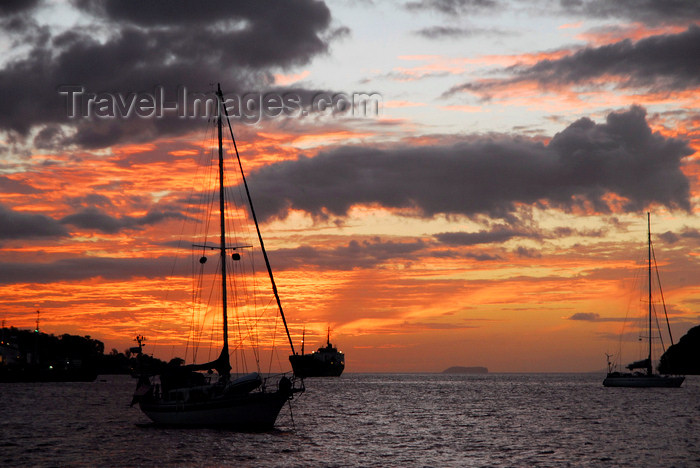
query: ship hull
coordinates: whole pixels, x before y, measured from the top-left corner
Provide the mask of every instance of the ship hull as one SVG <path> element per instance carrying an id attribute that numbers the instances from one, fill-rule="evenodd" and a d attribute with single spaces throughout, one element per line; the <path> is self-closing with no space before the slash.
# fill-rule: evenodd
<path id="1" fill-rule="evenodd" d="M 685 378 L 681 376 L 642 375 L 626 374 L 620 374 L 618 375 L 609 375 L 603 380 L 603 385 L 607 387 L 614 387 L 659 388 L 677 388 L 681 386 Z"/>
<path id="2" fill-rule="evenodd" d="M 337 377 L 341 375 L 344 370 L 344 363 L 341 361 L 325 361 L 320 359 L 316 359 L 313 354 L 307 354 L 305 355 L 291 355 L 289 358 L 295 376 L 302 378 L 311 377 Z"/>

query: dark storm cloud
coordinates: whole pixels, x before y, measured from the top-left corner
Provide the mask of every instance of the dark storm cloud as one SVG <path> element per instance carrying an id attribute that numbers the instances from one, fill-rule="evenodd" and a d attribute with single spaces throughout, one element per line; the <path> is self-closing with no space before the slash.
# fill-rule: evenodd
<path id="1" fill-rule="evenodd" d="M 24 213 L 12 210 L 0 205 L 0 239 L 12 239 L 44 237 L 61 237 L 68 236 L 68 232 L 63 226 L 53 219 L 49 217 L 41 215 Z"/>
<path id="2" fill-rule="evenodd" d="M 666 231 L 658 236 L 665 242 L 669 244 L 674 244 L 682 239 L 689 239 L 700 240 L 700 230 L 694 228 L 684 227 L 680 233 L 675 233 L 671 231 Z"/>
<path id="3" fill-rule="evenodd" d="M 84 195 L 76 197 L 68 197 L 65 199 L 66 203 L 75 207 L 82 207 L 113 206 L 113 204 L 110 198 L 104 195 L 97 193 L 88 193 Z"/>
<path id="4" fill-rule="evenodd" d="M 12 179 L 5 176 L 0 176 L 0 193 L 25 194 L 30 194 L 41 193 L 42 190 L 37 189 L 30 185 L 23 182 Z"/>
<path id="5" fill-rule="evenodd" d="M 283 270 L 288 269 L 295 269 L 305 267 L 314 267 L 329 268 L 339 270 L 351 270 L 357 268 L 374 268 L 385 262 L 401 258 L 410 260 L 428 245 L 420 239 L 406 242 L 383 241 L 379 238 L 360 240 L 351 240 L 348 244 L 329 249 L 309 246 L 303 246 L 287 249 L 277 249 L 269 255 L 275 269 Z"/>
<path id="6" fill-rule="evenodd" d="M 40 0 L 3 0 L 0 4 L 0 17 L 4 16 L 13 15 L 30 11 L 36 7 L 40 2 Z"/>
<path id="7" fill-rule="evenodd" d="M 172 101 L 178 86 L 183 85 L 193 92 L 210 92 L 212 83 L 220 81 L 225 92 L 245 93 L 271 82 L 271 72 L 295 65 L 306 64 L 315 56 L 327 52 L 331 16 L 326 4 L 310 0 L 238 2 L 220 1 L 196 2 L 173 1 L 141 2 L 104 2 L 77 0 L 71 4 L 92 23 L 82 28 L 59 32 L 41 26 L 27 13 L 6 18 L 0 25 L 10 41 L 28 48 L 28 52 L 10 60 L 0 70 L 0 100 L 3 111 L 0 115 L 0 128 L 26 135 L 33 126 L 39 127 L 36 144 L 47 148 L 70 143 L 85 147 L 101 147 L 124 141 L 147 141 L 163 134 L 175 134 L 191 128 L 192 122 L 177 117 L 102 121 L 67 119 L 68 99 L 57 91 L 64 85 L 82 86 L 90 93 L 152 93 L 156 85 L 162 86 Z M 59 129 L 55 124 L 62 124 L 67 128 Z"/>
<path id="8" fill-rule="evenodd" d="M 646 122 L 644 108 L 633 107 L 628 110 L 608 115 L 606 123 L 597 124 L 587 118 L 582 118 L 554 136 L 548 145 L 511 136 L 471 139 L 455 144 L 382 149 L 359 146 L 350 146 L 320 153 L 312 158 L 304 157 L 267 166 L 252 174 L 249 183 L 263 218 L 285 217 L 289 209 L 303 210 L 315 217 L 345 216 L 353 205 L 379 204 L 387 208 L 406 210 L 417 216 L 486 214 L 494 217 L 509 218 L 516 212 L 516 204 L 543 204 L 564 209 L 590 206 L 597 211 L 610 212 L 612 208 L 604 197 L 611 192 L 627 200 L 623 209 L 634 212 L 652 203 L 689 210 L 689 183 L 680 167 L 682 158 L 693 153 L 686 142 L 653 133 Z"/>
<path id="9" fill-rule="evenodd" d="M 510 33 L 494 29 L 476 28 L 441 26 L 433 26 L 418 30 L 414 33 L 429 39 L 451 39 L 478 36 L 503 36 Z"/>
<path id="10" fill-rule="evenodd" d="M 488 231 L 484 230 L 477 232 L 451 232 L 439 233 L 434 236 L 439 242 L 450 245 L 456 245 L 467 246 L 491 243 L 501 243 L 516 237 L 530 237 L 530 233 L 502 227 Z"/>
<path id="11" fill-rule="evenodd" d="M 431 11 L 437 12 L 449 17 L 462 16 L 478 13 L 496 12 L 500 9 L 520 9 L 544 15 L 572 15 L 582 17 L 624 20 L 642 22 L 650 25 L 669 24 L 686 24 L 696 21 L 700 14 L 700 2 L 693 0 L 560 0 L 559 4 L 550 0 L 537 1 L 533 0 L 418 0 L 406 2 L 404 5 L 407 10 L 416 12 Z"/>
<path id="12" fill-rule="evenodd" d="M 165 211 L 151 210 L 145 216 L 137 217 L 124 216 L 119 218 L 113 217 L 94 207 L 84 209 L 77 213 L 65 216 L 59 222 L 63 224 L 69 224 L 82 229 L 97 230 L 107 233 L 116 233 L 123 229 L 133 229 L 142 226 L 154 224 L 169 218 L 176 219 L 186 219 L 186 216 L 176 211 Z"/>
<path id="13" fill-rule="evenodd" d="M 468 13 L 485 10 L 490 10 L 499 5 L 499 2 L 492 0 L 421 0 L 419 1 L 413 1 L 405 3 L 405 8 L 411 11 L 422 11 L 429 10 L 436 11 L 448 15 L 455 15 L 463 13 Z"/>
<path id="14" fill-rule="evenodd" d="M 453 87 L 445 93 L 445 97 L 461 91 L 473 92 L 487 95 L 491 89 L 500 89 L 522 82 L 536 82 L 544 88 L 568 85 L 584 84 L 605 77 L 617 77 L 616 85 L 623 88 L 644 88 L 654 91 L 677 91 L 695 88 L 700 85 L 700 26 L 691 26 L 684 33 L 657 35 L 634 42 L 627 40 L 604 46 L 586 48 L 566 57 L 556 60 L 542 60 L 531 66 L 514 66 L 501 70 L 513 78 L 481 82 L 467 83 Z"/>
<path id="15" fill-rule="evenodd" d="M 465 253 L 461 253 L 455 256 L 460 257 L 473 259 L 482 262 L 500 260 L 501 256 L 484 253 L 479 253 L 467 252 Z"/>
<path id="16" fill-rule="evenodd" d="M 569 228 L 571 227 L 557 227 L 546 237 L 554 238 L 558 238 L 574 236 L 579 237 L 590 237 L 599 238 L 604 236 L 608 233 L 603 229 L 582 229 L 584 230 Z M 609 223 L 613 225 L 613 222 Z"/>
<path id="17" fill-rule="evenodd" d="M 438 233 L 434 235 L 435 239 L 442 244 L 458 246 L 470 246 L 494 243 L 503 243 L 513 239 L 519 239 L 524 238 L 539 242 L 549 239 L 558 239 L 575 236 L 580 237 L 602 237 L 606 233 L 602 230 L 580 230 L 567 227 L 558 227 L 551 230 L 543 230 L 536 227 L 513 227 L 500 225 L 487 230 L 481 230 L 477 232 L 466 232 L 462 231 Z M 539 256 L 539 253 L 524 247 L 516 247 L 515 253 L 521 256 Z"/>
<path id="18" fill-rule="evenodd" d="M 526 258 L 541 258 L 541 253 L 535 249 L 528 248 L 521 246 L 520 246 L 515 249 L 514 253 L 519 257 Z"/>
<path id="19" fill-rule="evenodd" d="M 689 21 L 697 20 L 700 16 L 700 2 L 693 0 L 617 0 L 613 1 L 605 0 L 561 0 L 560 4 L 564 13 L 599 18 L 620 18 L 643 22 L 651 25 L 668 23 L 672 24 L 679 23 L 685 24 Z"/>
<path id="20" fill-rule="evenodd" d="M 33 283 L 50 283 L 60 281 L 77 281 L 99 277 L 109 280 L 119 280 L 137 277 L 157 278 L 171 275 L 175 262 L 174 258 L 165 257 L 145 259 L 96 257 L 84 257 L 80 258 L 64 259 L 43 263 L 22 262 L 18 263 L 0 262 L 0 284 Z M 186 274 L 185 270 L 177 274 Z"/>
<path id="21" fill-rule="evenodd" d="M 598 321 L 600 318 L 600 314 L 596 313 L 576 313 L 574 314 L 568 318 L 569 320 L 588 321 Z"/>
<path id="22" fill-rule="evenodd" d="M 378 237 L 370 239 L 352 240 L 347 244 L 331 248 L 321 248 L 309 246 L 305 246 L 289 249 L 280 249 L 273 251 L 270 255 L 276 269 L 297 269 L 307 267 L 315 267 L 323 269 L 344 270 L 379 268 L 383 264 L 390 262 L 395 262 L 408 264 L 419 261 L 424 258 L 453 258 L 470 259 L 478 261 L 489 261 L 500 260 L 499 256 L 481 252 L 464 251 L 464 249 L 451 251 L 435 251 L 430 249 L 433 244 L 419 239 L 398 242 L 390 240 L 385 241 Z"/>
<path id="23" fill-rule="evenodd" d="M 209 0 L 205 2 L 193 2 L 189 0 L 158 0 L 146 2 L 138 0 L 77 0 L 73 3 L 81 9 L 109 21 L 115 21 L 119 26 L 147 28 L 149 36 L 143 45 L 151 43 L 163 47 L 161 54 L 174 53 L 176 57 L 197 58 L 197 54 L 203 54 L 208 60 L 220 60 L 222 64 L 258 67 L 306 63 L 315 55 L 326 50 L 327 45 L 318 35 L 328 27 L 331 17 L 330 12 L 324 3 L 311 0 L 270 0 L 250 2 L 234 2 L 227 0 Z"/>
<path id="24" fill-rule="evenodd" d="M 578 321 L 601 322 L 624 322 L 627 320 L 623 317 L 617 318 L 613 317 L 607 318 L 609 317 L 603 318 L 597 313 L 576 313 L 567 318 L 570 320 Z"/>
<path id="25" fill-rule="evenodd" d="M 58 125 L 47 125 L 37 133 L 33 141 L 34 146 L 39 149 L 53 149 L 59 147 L 65 139 L 65 135 Z"/>

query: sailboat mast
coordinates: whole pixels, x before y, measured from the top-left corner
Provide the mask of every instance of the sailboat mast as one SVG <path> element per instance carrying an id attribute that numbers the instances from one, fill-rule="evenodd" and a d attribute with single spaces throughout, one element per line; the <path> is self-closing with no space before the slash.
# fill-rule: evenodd
<path id="1" fill-rule="evenodd" d="M 272 270 L 260 230 L 259 225 L 243 168 L 230 122 L 228 119 L 228 113 L 224 101 L 222 92 L 219 83 L 217 94 L 226 117 L 231 137 L 239 167 L 241 176 L 250 208 L 252 217 L 255 225 L 263 256 L 271 283 L 272 288 L 285 329 L 292 352 L 292 354 L 296 354 L 291 336 L 288 327 L 274 278 Z"/>
<path id="2" fill-rule="evenodd" d="M 220 240 L 221 270 L 222 294 L 223 332 L 223 347 L 220 359 L 225 359 L 227 363 L 229 359 L 227 311 L 227 284 L 226 261 L 225 213 L 224 182 L 223 153 L 222 134 L 222 117 L 220 109 L 221 103 L 219 103 L 218 132 L 218 150 L 219 182 L 220 225 L 220 231 L 221 235 Z"/>
<path id="3" fill-rule="evenodd" d="M 648 338 L 649 350 L 647 370 L 648 375 L 652 374 L 652 325 L 652 286 L 651 263 L 651 245 L 650 222 L 650 212 L 647 213 L 648 221 Z"/>

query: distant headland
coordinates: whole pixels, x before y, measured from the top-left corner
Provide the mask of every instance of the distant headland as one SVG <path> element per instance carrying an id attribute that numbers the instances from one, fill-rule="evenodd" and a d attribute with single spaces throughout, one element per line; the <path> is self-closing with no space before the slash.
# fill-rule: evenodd
<path id="1" fill-rule="evenodd" d="M 474 367 L 454 366 L 446 369 L 441 373 L 446 374 L 487 374 L 489 370 L 485 367 L 480 367 L 478 366 Z"/>
<path id="2" fill-rule="evenodd" d="M 700 326 L 695 326 L 688 331 L 677 343 L 669 347 L 660 359 L 659 372 L 665 374 L 694 375 L 700 375 Z"/>
<path id="3" fill-rule="evenodd" d="M 134 374 L 138 368 L 159 370 L 167 366 L 175 366 L 180 364 L 181 359 L 175 358 L 168 363 L 147 355 L 134 352 L 137 348 L 131 348 L 122 353 L 115 349 L 108 354 L 104 354 L 104 345 L 101 341 L 93 339 L 89 336 L 80 336 L 65 334 L 58 336 L 43 333 L 38 330 L 23 330 L 12 327 L 1 327 L 0 332 L 0 382 L 25 382 L 94 381 L 98 374 Z"/>

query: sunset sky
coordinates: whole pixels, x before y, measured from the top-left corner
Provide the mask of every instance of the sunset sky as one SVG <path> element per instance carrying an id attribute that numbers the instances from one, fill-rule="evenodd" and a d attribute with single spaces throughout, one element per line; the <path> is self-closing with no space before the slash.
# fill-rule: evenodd
<path id="1" fill-rule="evenodd" d="M 293 112 L 235 117 L 232 122 L 295 345 L 306 329 L 306 351 L 323 344 L 329 326 L 332 340 L 346 354 L 348 372 L 435 372 L 450 366 L 487 366 L 491 372 L 579 372 L 605 369 L 605 353 L 618 353 L 620 338 L 635 343 L 641 333 L 624 319 L 639 313 L 646 255 L 646 214 L 648 210 L 674 340 L 700 321 L 700 3 L 694 0 L 500 0 L 330 1 L 292 0 L 241 2 L 34 0 L 0 3 L 0 317 L 8 327 L 33 328 L 39 309 L 42 332 L 90 335 L 123 352 L 138 333 L 148 337 L 147 351 L 165 359 L 190 353 L 192 283 L 182 265 L 190 250 L 177 248 L 191 214 L 190 200 L 197 163 L 211 151 L 212 122 L 201 116 L 122 113 L 89 103 L 74 90 L 117 99 L 162 94 L 171 105 L 181 92 L 210 94 L 219 82 L 227 96 L 298 96 Z M 373 96 L 379 108 L 353 109 L 318 108 L 319 96 Z M 288 345 L 275 327 L 280 366 L 285 364 Z"/>

